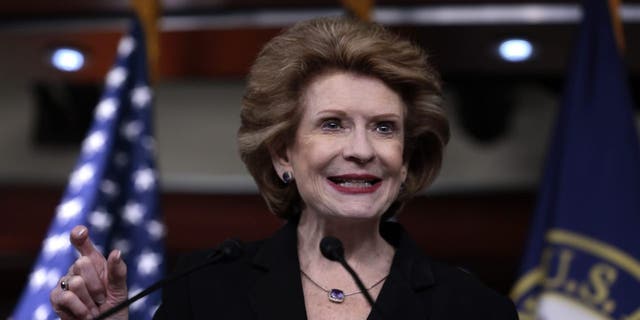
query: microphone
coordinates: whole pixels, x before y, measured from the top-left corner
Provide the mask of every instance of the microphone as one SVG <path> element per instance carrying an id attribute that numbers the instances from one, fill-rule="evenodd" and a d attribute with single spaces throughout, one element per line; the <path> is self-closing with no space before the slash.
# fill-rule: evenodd
<path id="1" fill-rule="evenodd" d="M 232 261 L 237 259 L 244 253 L 244 246 L 240 241 L 233 239 L 227 239 L 210 254 L 206 257 L 205 261 L 189 268 L 173 274 L 155 283 L 143 291 L 111 308 L 98 316 L 93 320 L 102 320 L 120 311 L 140 299 L 176 280 L 186 276 L 209 265 L 225 261 Z"/>
<path id="2" fill-rule="evenodd" d="M 346 269 L 353 279 L 374 311 L 375 311 L 382 316 L 382 312 L 376 308 L 375 303 L 373 299 L 363 283 L 360 278 L 354 270 L 349 266 L 344 257 L 344 248 L 342 242 L 338 239 L 334 237 L 330 236 L 326 236 L 321 240 L 320 245 L 320 250 L 324 257 L 332 261 L 338 262 Z"/>
<path id="3" fill-rule="evenodd" d="M 330 236 L 326 236 L 321 240 L 320 244 L 320 248 L 321 252 L 325 258 L 330 259 L 328 260 L 339 262 L 340 260 L 344 260 L 344 249 L 342 244 L 340 240 L 334 237 Z"/>

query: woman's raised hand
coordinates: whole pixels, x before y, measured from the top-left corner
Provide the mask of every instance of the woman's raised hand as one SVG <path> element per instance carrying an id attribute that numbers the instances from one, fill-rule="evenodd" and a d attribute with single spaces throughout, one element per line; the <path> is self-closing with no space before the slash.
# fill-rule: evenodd
<path id="1" fill-rule="evenodd" d="M 113 250 L 106 259 L 95 247 L 88 235 L 88 229 L 84 226 L 75 226 L 70 234 L 70 241 L 81 255 L 69 269 L 68 273 L 60 279 L 59 284 L 51 291 L 50 298 L 54 311 L 63 319 L 91 319 L 128 298 L 126 279 L 127 269 L 119 250 Z M 129 318 L 126 309 L 110 318 L 119 320 Z"/>

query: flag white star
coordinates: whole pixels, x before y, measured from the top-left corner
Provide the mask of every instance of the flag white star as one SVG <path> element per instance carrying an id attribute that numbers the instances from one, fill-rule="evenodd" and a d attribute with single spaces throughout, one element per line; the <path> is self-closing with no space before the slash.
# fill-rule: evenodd
<path id="1" fill-rule="evenodd" d="M 122 216 L 124 220 L 133 225 L 137 225 L 141 223 L 145 213 L 145 208 L 141 204 L 135 203 L 127 203 L 123 210 Z"/>
<path id="2" fill-rule="evenodd" d="M 38 268 L 32 272 L 30 276 L 29 285 L 32 290 L 37 290 L 41 288 L 47 281 L 47 270 L 44 268 Z"/>
<path id="3" fill-rule="evenodd" d="M 141 139 L 142 146 L 146 149 L 151 152 L 155 152 L 155 140 L 153 137 L 149 136 L 146 136 Z"/>
<path id="4" fill-rule="evenodd" d="M 112 218 L 108 213 L 103 210 L 96 210 L 89 215 L 88 220 L 91 225 L 95 228 L 100 231 L 104 231 L 109 228 L 112 224 Z"/>
<path id="5" fill-rule="evenodd" d="M 87 154 L 91 154 L 96 152 L 102 149 L 106 140 L 105 133 L 101 131 L 97 131 L 92 133 L 84 140 L 82 148 L 83 152 Z"/>
<path id="6" fill-rule="evenodd" d="M 46 278 L 47 288 L 52 288 L 56 286 L 57 285 L 60 278 L 62 276 L 60 272 L 56 269 L 52 269 L 47 272 Z"/>
<path id="7" fill-rule="evenodd" d="M 88 182 L 92 179 L 95 173 L 95 170 L 92 164 L 85 164 L 71 174 L 70 181 L 70 185 L 73 189 L 77 189 L 81 188 Z"/>
<path id="8" fill-rule="evenodd" d="M 164 225 L 160 222 L 156 220 L 152 220 L 148 222 L 147 221 L 146 228 L 147 232 L 149 233 L 152 239 L 157 240 L 158 240 L 164 237 L 165 233 L 165 229 Z"/>
<path id="9" fill-rule="evenodd" d="M 161 260 L 161 256 L 159 254 L 152 252 L 144 252 L 139 255 L 137 266 L 137 269 L 140 274 L 146 276 L 151 274 L 157 272 Z"/>
<path id="10" fill-rule="evenodd" d="M 147 86 L 140 86 L 133 89 L 131 100 L 133 104 L 134 107 L 141 108 L 148 106 L 149 102 L 150 102 L 152 93 L 149 87 Z"/>
<path id="11" fill-rule="evenodd" d="M 154 305 L 149 307 L 149 318 L 153 318 L 156 312 L 159 307 L 159 305 Z"/>
<path id="12" fill-rule="evenodd" d="M 121 132 L 122 135 L 130 141 L 133 141 L 137 139 L 142 131 L 143 127 L 142 123 L 138 121 L 130 121 L 122 127 Z"/>
<path id="13" fill-rule="evenodd" d="M 133 177 L 136 190 L 142 192 L 147 191 L 154 186 L 155 182 L 155 173 L 153 169 L 147 168 L 143 168 L 138 170 L 134 173 L 134 177 Z"/>
<path id="14" fill-rule="evenodd" d="M 69 239 L 69 233 L 61 233 L 63 234 L 54 235 L 49 237 L 44 240 L 43 251 L 46 257 L 50 257 L 56 254 L 60 251 L 69 248 L 70 244 Z"/>
<path id="15" fill-rule="evenodd" d="M 83 210 L 84 204 L 81 197 L 77 197 L 70 200 L 64 202 L 57 207 L 57 219 L 63 223 L 67 223 L 71 219 L 75 217 Z"/>
<path id="16" fill-rule="evenodd" d="M 51 311 L 48 305 L 44 304 L 42 304 L 36 308 L 33 315 L 33 319 L 36 320 L 44 320 L 48 319 L 49 315 L 50 315 Z"/>
<path id="17" fill-rule="evenodd" d="M 112 244 L 114 249 L 117 249 L 121 251 L 123 255 L 126 255 L 130 250 L 131 246 L 129 241 L 125 239 L 119 238 L 117 239 L 115 239 Z"/>
<path id="18" fill-rule="evenodd" d="M 106 77 L 106 85 L 109 87 L 117 87 L 121 85 L 126 79 L 128 75 L 128 70 L 123 67 L 115 67 L 109 71 Z"/>
<path id="19" fill-rule="evenodd" d="M 100 101 L 96 108 L 96 117 L 100 120 L 108 120 L 112 118 L 113 117 L 118 106 L 118 104 L 115 98 L 107 98 L 101 101 Z"/>
<path id="20" fill-rule="evenodd" d="M 119 192 L 119 188 L 117 184 L 111 180 L 107 179 L 106 179 L 101 182 L 100 189 L 103 193 L 111 197 L 113 197 L 117 196 Z"/>
<path id="21" fill-rule="evenodd" d="M 133 311 L 137 310 L 144 306 L 146 298 L 148 297 L 144 297 L 135 302 L 129 306 L 129 310 Z M 137 287 L 136 287 L 129 289 L 129 298 L 130 298 L 136 295 L 142 291 L 142 289 Z"/>
<path id="22" fill-rule="evenodd" d="M 122 56 L 127 56 L 132 52 L 135 47 L 136 42 L 135 41 L 133 37 L 129 36 L 122 37 L 118 45 L 117 51 L 119 56 L 124 57 Z"/>

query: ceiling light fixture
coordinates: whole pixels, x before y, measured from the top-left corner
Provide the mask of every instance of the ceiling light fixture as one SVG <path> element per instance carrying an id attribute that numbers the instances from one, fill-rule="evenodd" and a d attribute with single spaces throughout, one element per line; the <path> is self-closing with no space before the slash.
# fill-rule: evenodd
<path id="1" fill-rule="evenodd" d="M 61 47 L 53 50 L 51 57 L 51 63 L 56 69 L 67 72 L 72 72 L 80 70 L 84 66 L 85 60 L 84 54 L 79 50 L 74 48 L 68 47 Z"/>
<path id="2" fill-rule="evenodd" d="M 520 62 L 528 60 L 531 56 L 533 52 L 533 47 L 531 43 L 527 40 L 523 39 L 507 39 L 500 44 L 499 49 L 499 53 L 502 59 L 511 62 Z"/>

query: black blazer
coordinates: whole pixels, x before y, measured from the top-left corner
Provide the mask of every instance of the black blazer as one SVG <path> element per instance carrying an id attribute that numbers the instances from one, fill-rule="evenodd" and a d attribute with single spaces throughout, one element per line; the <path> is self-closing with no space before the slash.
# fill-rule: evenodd
<path id="1" fill-rule="evenodd" d="M 297 253 L 297 243 L 296 222 L 289 222 L 269 239 L 247 244 L 244 254 L 235 261 L 209 266 L 166 288 L 163 293 L 163 302 L 154 319 L 306 319 L 306 314 Z M 430 319 L 434 320 L 477 319 L 519 319 L 511 301 L 486 287 L 472 276 L 458 269 L 433 261 L 424 255 L 398 223 L 382 223 L 381 234 L 396 250 L 390 273 L 381 290 L 376 301 L 376 306 L 387 319 Z M 185 259 L 177 269 L 181 270 L 204 260 L 208 253 L 203 252 Z M 372 312 L 367 319 L 384 319 L 378 313 Z"/>

